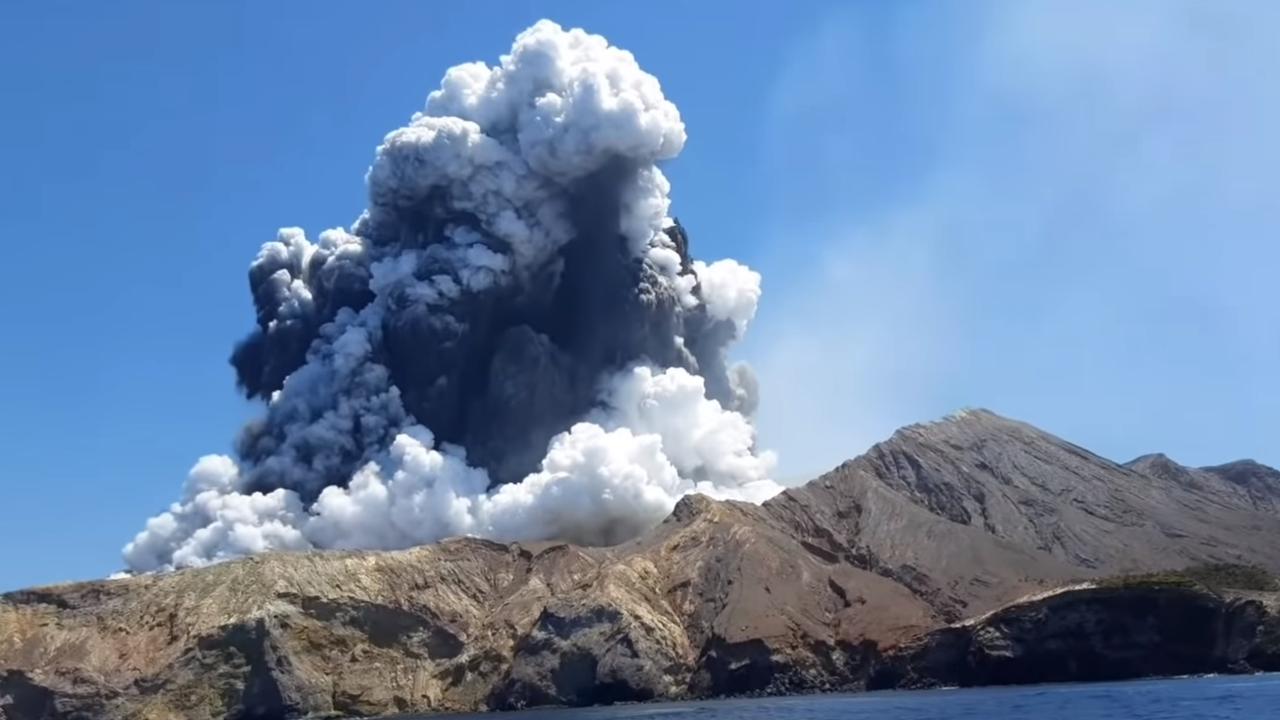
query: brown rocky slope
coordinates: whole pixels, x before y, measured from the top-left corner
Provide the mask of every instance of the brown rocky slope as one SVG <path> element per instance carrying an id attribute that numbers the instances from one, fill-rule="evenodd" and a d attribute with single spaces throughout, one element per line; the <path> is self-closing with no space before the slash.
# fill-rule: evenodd
<path id="1" fill-rule="evenodd" d="M 866 454 L 759 507 L 688 496 L 663 524 L 638 540 L 608 549 L 459 539 L 403 551 L 273 554 L 177 573 L 31 589 L 0 596 L 0 717 L 264 718 L 497 708 L 862 687 L 869 678 L 883 686 L 983 680 L 979 671 L 953 676 L 922 670 L 956 648 L 973 649 L 973 617 L 1105 617 L 1144 601 L 1109 605 L 1090 595 L 1006 605 L 1025 595 L 1091 577 L 1209 562 L 1250 562 L 1280 572 L 1280 473 L 1247 461 L 1199 471 L 1149 457 L 1120 466 L 1028 426 L 985 411 L 969 411 L 939 422 L 905 428 Z M 1247 642 L 1276 632 L 1274 604 L 1176 588 L 1171 601 L 1195 618 L 1248 616 L 1214 625 L 1236 634 L 1222 641 L 1241 657 L 1270 657 Z M 1003 630 L 1006 646 L 1036 647 L 1035 622 L 1024 621 L 1022 635 Z M 1164 635 L 1148 633 L 1127 651 L 1156 653 Z M 1160 593 L 1147 587 L 1094 593 Z"/>

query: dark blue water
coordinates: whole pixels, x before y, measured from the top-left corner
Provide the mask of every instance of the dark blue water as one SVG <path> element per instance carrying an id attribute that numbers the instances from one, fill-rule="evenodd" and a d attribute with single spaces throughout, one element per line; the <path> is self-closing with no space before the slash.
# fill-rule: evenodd
<path id="1" fill-rule="evenodd" d="M 871 720 L 1227 720 L 1280 720 L 1280 674 L 1200 678 L 1107 683 L 926 691 L 912 691 L 654 704 L 567 710 L 546 710 L 496 715 L 450 715 L 447 719 L 580 720 L 844 720 L 856 717 Z"/>

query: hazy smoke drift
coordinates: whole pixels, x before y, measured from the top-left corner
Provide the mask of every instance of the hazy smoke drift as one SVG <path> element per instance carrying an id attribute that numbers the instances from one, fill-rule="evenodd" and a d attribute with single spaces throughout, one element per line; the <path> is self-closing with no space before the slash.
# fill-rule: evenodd
<path id="1" fill-rule="evenodd" d="M 192 469 L 180 501 L 156 518 L 124 550 L 133 570 L 192 566 L 268 549 L 322 547 L 404 547 L 463 533 L 505 539 L 562 539 L 594 544 L 624 541 L 660 521 L 683 493 L 695 492 L 759 502 L 779 490 L 769 478 L 772 457 L 754 448 L 755 380 L 747 367 L 727 365 L 727 347 L 744 333 L 760 298 L 759 275 L 730 259 L 708 264 L 691 261 L 685 231 L 669 217 L 669 184 L 655 163 L 677 156 L 686 138 L 678 111 L 628 52 L 609 46 L 603 38 L 542 21 L 520 35 L 496 68 L 477 63 L 454 66 L 409 125 L 387 134 L 368 173 L 369 207 L 348 230 L 327 230 L 313 244 L 299 229 L 286 229 L 262 248 L 249 271 L 258 324 L 231 357 L 244 391 L 267 402 L 265 415 L 242 430 L 234 459 L 207 455 Z"/>

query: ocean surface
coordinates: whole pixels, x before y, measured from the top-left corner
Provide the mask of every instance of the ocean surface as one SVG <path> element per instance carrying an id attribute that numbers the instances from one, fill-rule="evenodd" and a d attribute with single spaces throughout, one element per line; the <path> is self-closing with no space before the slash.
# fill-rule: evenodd
<path id="1" fill-rule="evenodd" d="M 760 720 L 843 720 L 854 718 L 889 720 L 979 719 L 984 720 L 1169 720 L 1280 719 L 1280 674 L 1263 675 L 1150 680 L 1115 683 L 1070 684 L 951 690 L 905 691 L 634 705 L 564 710 L 535 710 L 516 713 L 419 716 L 460 720 L 497 720 L 502 717 L 523 720 Z"/>

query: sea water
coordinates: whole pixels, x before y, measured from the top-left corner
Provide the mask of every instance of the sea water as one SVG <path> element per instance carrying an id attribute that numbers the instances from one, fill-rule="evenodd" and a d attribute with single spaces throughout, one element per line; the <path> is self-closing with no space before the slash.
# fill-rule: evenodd
<path id="1" fill-rule="evenodd" d="M 852 718 L 886 720 L 1280 720 L 1280 674 L 1248 676 L 1231 676 L 1152 680 L 1112 683 L 1070 684 L 947 690 L 907 691 L 650 704 L 574 709 L 535 710 L 510 714 L 449 715 L 447 720 L 498 720 L 503 717 L 518 720 L 744 720 L 844 720 Z"/>

